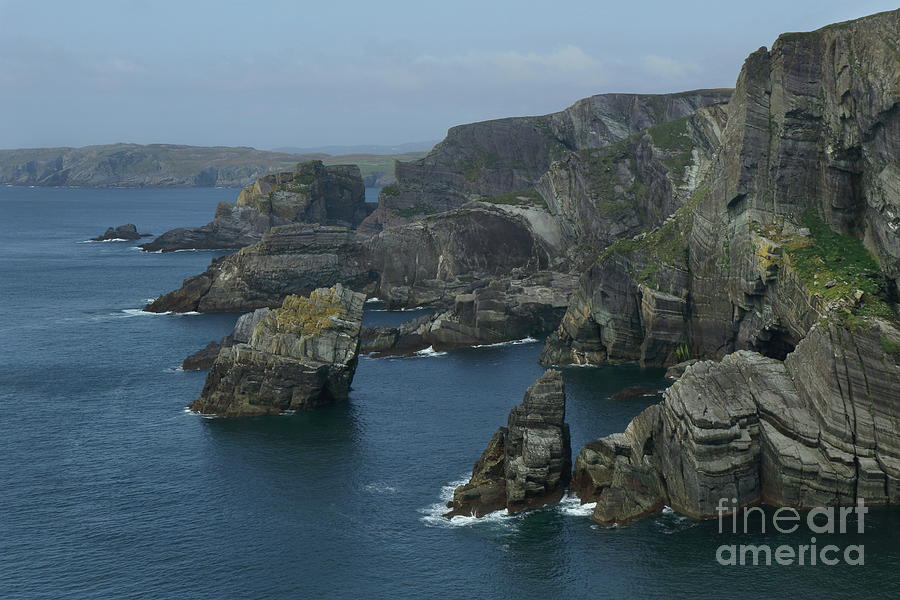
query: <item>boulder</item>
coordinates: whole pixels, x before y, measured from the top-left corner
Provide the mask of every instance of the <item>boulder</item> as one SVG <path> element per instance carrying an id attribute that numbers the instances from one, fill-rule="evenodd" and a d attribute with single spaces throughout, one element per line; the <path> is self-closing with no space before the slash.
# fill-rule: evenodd
<path id="1" fill-rule="evenodd" d="M 492 438 L 487 448 L 473 468 L 473 475 L 469 482 L 457 488 L 448 506 L 451 510 L 444 515 L 449 518 L 459 515 L 480 517 L 497 510 L 506 509 L 511 513 L 559 502 L 569 481 L 571 469 L 571 453 L 568 426 L 565 422 L 565 391 L 561 373 L 550 369 L 527 390 L 523 402 L 512 409 L 509 415 L 507 427 L 499 429 Z"/>
<path id="2" fill-rule="evenodd" d="M 365 296 L 339 285 L 315 290 L 308 297 L 288 296 L 281 307 L 263 314 L 252 330 L 249 341 L 221 349 L 208 375 L 200 397 L 189 408 L 195 412 L 227 417 L 269 415 L 318 407 L 347 399 L 358 359 L 359 340 Z"/>

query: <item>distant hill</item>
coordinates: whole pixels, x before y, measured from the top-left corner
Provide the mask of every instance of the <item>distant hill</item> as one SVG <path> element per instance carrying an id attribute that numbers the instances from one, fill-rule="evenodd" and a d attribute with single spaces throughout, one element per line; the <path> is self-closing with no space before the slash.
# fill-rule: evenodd
<path id="1" fill-rule="evenodd" d="M 263 151 L 248 147 L 205 147 L 163 144 L 142 145 L 121 143 L 97 146 L 0 150 L 0 184 L 16 185 L 105 187 L 244 187 L 266 173 L 290 170 L 299 162 L 317 159 L 327 164 L 355 164 L 359 166 L 367 185 L 383 186 L 394 181 L 394 160 L 410 161 L 424 156 L 425 152 L 386 154 L 355 154 L 333 155 L 326 153 L 296 153 Z"/>
<path id="2" fill-rule="evenodd" d="M 405 143 L 394 145 L 335 145 L 312 147 L 284 147 L 274 148 L 273 152 L 296 153 L 300 154 L 315 153 L 322 153 L 333 155 L 365 154 L 386 155 L 393 155 L 417 152 L 426 152 L 430 150 L 437 144 L 439 140 Z"/>

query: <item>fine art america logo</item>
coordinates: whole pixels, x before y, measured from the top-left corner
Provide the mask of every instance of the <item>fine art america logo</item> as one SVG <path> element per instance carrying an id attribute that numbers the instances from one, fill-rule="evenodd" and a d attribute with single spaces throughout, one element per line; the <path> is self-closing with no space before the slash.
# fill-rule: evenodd
<path id="1" fill-rule="evenodd" d="M 761 507 L 737 507 L 737 499 L 720 498 L 717 506 L 719 534 L 793 534 L 801 530 L 810 532 L 809 542 L 797 545 L 745 544 L 724 544 L 719 546 L 716 552 L 716 560 L 721 565 L 794 565 L 805 566 L 846 564 L 851 565 L 865 565 L 864 544 L 853 544 L 842 547 L 834 544 L 817 544 L 816 535 L 856 533 L 863 534 L 865 515 L 868 511 L 863 498 L 858 499 L 857 506 L 843 507 L 818 507 L 811 510 L 803 517 L 795 508 L 783 507 L 768 515 Z"/>

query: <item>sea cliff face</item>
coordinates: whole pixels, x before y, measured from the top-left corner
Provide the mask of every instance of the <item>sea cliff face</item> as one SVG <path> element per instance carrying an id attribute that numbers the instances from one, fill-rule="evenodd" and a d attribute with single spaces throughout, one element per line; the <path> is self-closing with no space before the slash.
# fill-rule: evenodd
<path id="1" fill-rule="evenodd" d="M 310 223 L 356 227 L 372 209 L 365 201 L 365 191 L 358 166 L 346 165 L 325 166 L 320 160 L 297 164 L 293 171 L 267 175 L 242 190 L 235 203 L 219 203 L 213 221 L 201 227 L 178 228 L 167 232 L 141 247 L 145 251 L 171 251 L 183 249 L 226 249 L 241 248 L 257 242 L 272 227 L 294 223 Z"/>
<path id="2" fill-rule="evenodd" d="M 682 93 L 661 95 L 605 94 L 584 99 L 563 111 L 543 116 L 500 119 L 455 127 L 449 130 L 447 137 L 424 158 L 410 163 L 398 163 L 396 170 L 397 183 L 382 190 L 378 210 L 362 225 L 362 230 L 370 233 L 429 214 L 456 208 L 467 202 L 532 189 L 554 161 L 562 158 L 572 151 L 604 148 L 650 126 L 681 118 L 704 106 L 727 102 L 731 90 L 697 90 Z"/>
<path id="3" fill-rule="evenodd" d="M 347 399 L 356 367 L 363 307 L 365 296 L 342 286 L 314 290 L 308 297 L 288 296 L 280 308 L 264 313 L 253 328 L 248 342 L 235 344 L 220 351 L 209 373 L 200 398 L 191 405 L 192 411 L 226 417 L 265 415 L 312 408 Z"/>

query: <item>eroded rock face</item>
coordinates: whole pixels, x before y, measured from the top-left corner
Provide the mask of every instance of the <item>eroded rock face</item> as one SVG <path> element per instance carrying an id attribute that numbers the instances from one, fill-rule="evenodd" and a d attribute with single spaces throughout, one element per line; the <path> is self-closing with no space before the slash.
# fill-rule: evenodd
<path id="1" fill-rule="evenodd" d="M 463 208 L 432 216 L 413 223 L 388 229 L 366 242 L 368 260 L 372 269 L 380 274 L 376 294 L 391 307 L 408 307 L 424 305 L 449 305 L 459 294 L 470 293 L 477 287 L 493 279 L 524 277 L 531 273 L 547 269 L 557 263 L 560 252 L 559 238 L 554 228 L 540 219 L 548 213 L 539 209 L 522 209 L 474 203 Z"/>
<path id="2" fill-rule="evenodd" d="M 738 498 L 738 506 L 764 502 L 777 506 L 808 507 L 855 503 L 860 496 L 869 504 L 896 504 L 900 499 L 900 442 L 895 425 L 900 417 L 900 370 L 891 340 L 900 340 L 900 330 L 885 321 L 870 319 L 852 330 L 834 319 L 822 320 L 784 362 L 745 350 L 728 355 L 720 362 L 700 362 L 689 366 L 681 379 L 666 391 L 664 401 L 645 410 L 624 431 L 588 444 L 576 459 L 572 488 L 583 502 L 597 502 L 592 518 L 602 524 L 625 523 L 657 511 L 664 505 L 695 518 L 714 518 L 719 498 Z"/>
<path id="3" fill-rule="evenodd" d="M 228 249 L 241 248 L 259 241 L 270 228 L 295 223 L 310 223 L 356 227 L 371 210 L 365 202 L 363 182 L 358 167 L 349 165 L 324 166 L 319 160 L 299 164 L 294 171 L 266 175 L 241 191 L 236 203 L 219 203 L 213 221 L 201 227 L 189 227 L 172 230 L 141 246 L 144 251 L 172 251 L 180 249 Z"/>
<path id="4" fill-rule="evenodd" d="M 114 227 L 110 227 L 101 235 L 90 239 L 93 241 L 130 240 L 134 240 L 151 236 L 151 234 L 142 233 L 138 233 L 137 227 L 133 224 L 127 224 Z"/>
<path id="5" fill-rule="evenodd" d="M 213 340 L 205 347 L 187 357 L 182 364 L 182 370 L 203 370 L 210 369 L 214 363 L 221 349 L 232 346 L 237 343 L 249 343 L 253 329 L 269 311 L 266 307 L 243 315 L 238 319 L 232 332 L 217 342 Z"/>
<path id="6" fill-rule="evenodd" d="M 696 90 L 666 95 L 605 94 L 583 99 L 563 111 L 544 116 L 501 119 L 459 126 L 449 130 L 447 137 L 424 158 L 411 163 L 399 163 L 396 170 L 397 185 L 382 190 L 378 208 L 360 229 L 372 233 L 428 214 L 457 208 L 470 200 L 532 188 L 554 160 L 559 160 L 570 151 L 605 147 L 650 126 L 682 117 L 703 106 L 727 102 L 731 90 Z"/>
<path id="7" fill-rule="evenodd" d="M 761 48 L 747 59 L 730 102 L 725 108 L 719 148 L 708 157 L 706 172 L 674 216 L 652 232 L 615 242 L 587 270 L 557 333 L 548 341 L 543 360 L 547 364 L 639 360 L 646 365 L 670 365 L 687 357 L 718 358 L 736 350 L 749 349 L 783 359 L 835 302 L 862 313 L 893 314 L 897 288 L 900 200 L 900 173 L 893 158 L 900 154 L 900 109 L 897 74 L 900 63 L 890 41 L 900 36 L 900 12 L 892 11 L 806 33 L 781 35 L 770 51 Z M 837 262 L 852 259 L 862 245 L 873 257 L 868 267 L 861 258 L 856 276 Z M 822 256 L 807 261 L 801 248 L 814 244 Z M 828 256 L 828 248 L 842 243 L 845 256 Z M 689 121 L 706 120 L 708 133 L 717 131 L 699 110 Z"/>
<path id="8" fill-rule="evenodd" d="M 571 454 L 568 427 L 565 423 L 565 394 L 562 376 L 558 371 L 548 371 L 526 391 L 524 400 L 509 413 L 508 426 L 497 431 L 474 468 L 471 480 L 455 490 L 453 500 L 447 505 L 451 510 L 444 516 L 471 515 L 480 517 L 491 512 L 505 508 L 511 513 L 556 502 L 562 497 L 571 473 Z"/>
<path id="9" fill-rule="evenodd" d="M 185 280 L 181 288 L 158 298 L 143 309 L 152 312 L 242 312 L 264 307 L 278 307 L 288 294 L 307 294 L 319 287 L 341 283 L 362 289 L 375 278 L 362 258 L 362 249 L 353 231 L 347 228 L 301 224 L 293 224 L 273 228 L 264 235 L 262 240 L 232 255 L 214 260 L 205 272 Z"/>
<path id="10" fill-rule="evenodd" d="M 541 272 L 523 279 L 501 279 L 492 281 L 467 294 L 458 295 L 449 309 L 404 323 L 395 327 L 368 327 L 368 338 L 363 345 L 363 352 L 381 354 L 407 354 L 430 347 L 440 351 L 458 347 L 498 343 L 542 337 L 555 329 L 566 309 L 570 295 L 578 279 L 572 275 L 550 272 Z"/>
<path id="11" fill-rule="evenodd" d="M 221 349 L 208 376 L 201 397 L 189 406 L 195 412 L 226 417 L 268 415 L 317 407 L 347 399 L 358 359 L 359 340 L 365 296 L 340 285 L 314 290 L 308 298 L 289 296 L 282 307 L 265 313 L 253 328 L 249 341 Z"/>

